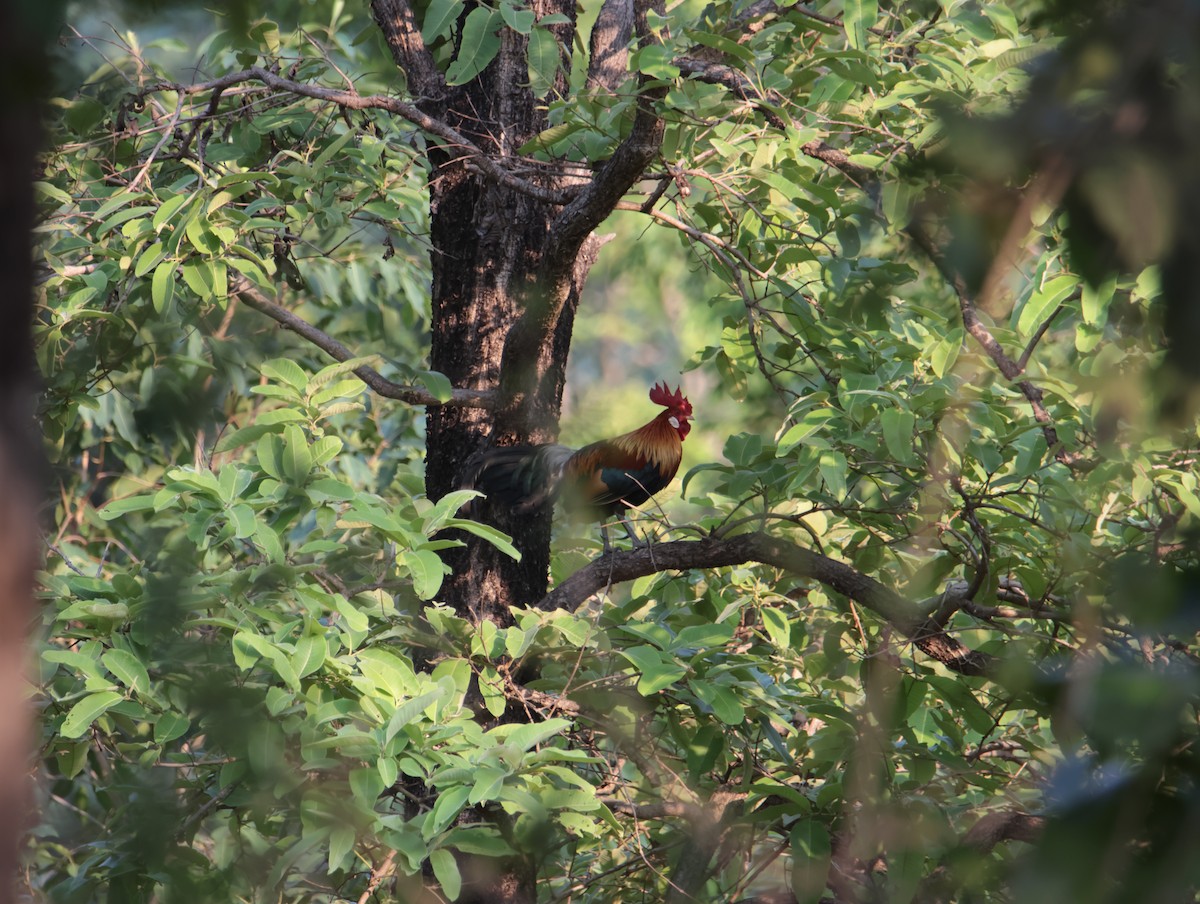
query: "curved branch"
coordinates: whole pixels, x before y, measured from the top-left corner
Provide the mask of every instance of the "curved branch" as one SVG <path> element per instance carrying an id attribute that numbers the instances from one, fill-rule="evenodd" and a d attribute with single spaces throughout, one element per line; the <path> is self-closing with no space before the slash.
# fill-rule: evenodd
<path id="1" fill-rule="evenodd" d="M 243 277 L 232 284 L 230 291 L 246 305 L 267 315 L 286 328 L 300 335 L 338 361 L 346 361 L 355 357 L 351 350 L 334 338 L 271 300 Z M 364 366 L 351 371 L 379 396 L 415 405 L 429 406 L 492 408 L 495 402 L 494 392 L 454 389 L 450 400 L 442 401 L 425 389 L 396 383 L 385 378 L 372 368 Z"/>
<path id="2" fill-rule="evenodd" d="M 389 96 L 377 95 L 361 95 L 355 92 L 298 82 L 282 77 L 258 65 L 208 81 L 194 84 L 158 83 L 139 92 L 139 97 L 162 91 L 178 92 L 182 95 L 194 95 L 212 91 L 224 91 L 233 85 L 256 81 L 274 89 L 335 104 L 343 108 L 356 110 L 379 109 L 396 115 L 443 141 L 446 153 L 454 160 L 464 162 L 495 182 L 539 200 L 553 204 L 567 204 L 577 193 L 569 189 L 559 190 L 531 183 L 513 174 L 463 134 L 446 123 L 427 114 L 414 105 Z"/>
<path id="3" fill-rule="evenodd" d="M 755 561 L 815 580 L 854 600 L 884 619 L 926 653 L 952 670 L 968 675 L 986 675 L 995 665 L 992 657 L 966 648 L 913 603 L 877 581 L 846 564 L 763 533 L 747 533 L 727 539 L 708 538 L 694 541 L 677 541 L 605 554 L 567 578 L 537 604 L 537 608 L 574 610 L 595 593 L 610 585 L 667 570 L 727 567 Z"/>

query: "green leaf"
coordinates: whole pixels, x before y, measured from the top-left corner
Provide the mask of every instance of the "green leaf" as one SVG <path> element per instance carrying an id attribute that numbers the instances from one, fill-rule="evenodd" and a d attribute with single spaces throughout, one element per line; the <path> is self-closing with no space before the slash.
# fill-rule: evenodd
<path id="1" fill-rule="evenodd" d="M 467 801 L 470 791 L 469 787 L 462 785 L 458 785 L 442 792 L 435 803 L 432 811 L 427 818 L 422 829 L 422 837 L 428 841 L 450 825 L 462 810 Z"/>
<path id="2" fill-rule="evenodd" d="M 464 5 L 463 0 L 432 0 L 426 10 L 421 32 L 422 38 L 426 44 L 431 44 L 440 37 L 448 36 L 452 25 L 457 19 Z"/>
<path id="3" fill-rule="evenodd" d="M 171 261 L 164 261 L 155 267 L 151 283 L 151 296 L 153 307 L 158 314 L 163 314 L 170 306 L 174 296 L 175 284 L 175 276 L 178 265 Z"/>
<path id="4" fill-rule="evenodd" d="M 649 696 L 673 684 L 686 674 L 686 668 L 674 661 L 666 661 L 660 651 L 647 644 L 621 651 L 621 654 L 635 666 L 641 674 L 636 688 L 642 696 Z"/>
<path id="5" fill-rule="evenodd" d="M 502 716 L 507 706 L 507 701 L 504 691 L 504 681 L 499 671 L 493 666 L 485 666 L 480 671 L 478 678 L 478 684 L 485 706 L 492 715 L 497 718 Z"/>
<path id="6" fill-rule="evenodd" d="M 453 395 L 453 387 L 448 377 L 436 371 L 422 371 L 418 376 L 425 388 L 441 402 L 447 402 Z"/>
<path id="7" fill-rule="evenodd" d="M 985 708 L 981 706 L 971 691 L 958 679 L 934 675 L 928 675 L 925 679 L 948 705 L 955 714 L 962 718 L 970 729 L 982 735 L 988 735 L 995 727 L 995 721 Z"/>
<path id="8" fill-rule="evenodd" d="M 449 86 L 462 85 L 472 80 L 490 63 L 499 50 L 501 42 L 497 31 L 503 23 L 498 11 L 487 7 L 477 7 L 468 14 L 463 26 L 458 55 L 446 72 L 446 81 Z"/>
<path id="9" fill-rule="evenodd" d="M 282 453 L 280 461 L 284 477 L 296 484 L 303 483 L 313 466 L 313 458 L 309 448 L 308 442 L 302 430 L 294 424 L 290 424 L 285 428 Z"/>
<path id="10" fill-rule="evenodd" d="M 498 549 L 517 561 L 521 561 L 521 554 L 515 547 L 508 536 L 492 526 L 465 519 L 455 518 L 450 518 L 445 522 L 444 529 L 460 529 L 480 537 L 488 541 Z"/>
<path id="11" fill-rule="evenodd" d="M 528 55 L 528 71 L 531 88 L 535 97 L 543 97 L 552 90 L 561 62 L 561 46 L 555 35 L 547 29 L 539 27 L 530 32 Z"/>
<path id="12" fill-rule="evenodd" d="M 468 799 L 469 804 L 474 805 L 496 799 L 508 774 L 507 770 L 493 766 L 484 766 L 475 770 L 473 774 L 474 780 Z"/>
<path id="13" fill-rule="evenodd" d="M 1115 294 L 1116 282 L 1116 275 L 1112 274 L 1104 282 L 1097 286 L 1085 282 L 1082 288 L 1081 311 L 1084 322 L 1090 325 L 1101 325 L 1106 318 L 1107 310 Z"/>
<path id="14" fill-rule="evenodd" d="M 117 649 L 110 649 L 100 658 L 103 665 L 124 685 L 141 694 L 146 694 L 150 689 L 150 679 L 146 667 L 138 658 L 128 651 Z"/>
<path id="15" fill-rule="evenodd" d="M 560 718 L 552 718 L 539 723 L 521 724 L 509 732 L 506 737 L 506 743 L 522 751 L 526 751 L 556 735 L 570 728 L 572 724 L 569 720 Z"/>
<path id="16" fill-rule="evenodd" d="M 1065 299 L 1079 287 L 1079 278 L 1068 274 L 1058 276 L 1046 281 L 1026 302 L 1022 308 L 1017 323 L 1017 330 L 1021 335 L 1030 336 L 1041 326 L 1057 305 Z"/>
<path id="17" fill-rule="evenodd" d="M 435 597 L 447 572 L 444 564 L 434 552 L 427 550 L 405 550 L 398 556 L 398 563 L 408 571 L 413 580 L 414 591 L 421 600 L 430 600 Z"/>
<path id="18" fill-rule="evenodd" d="M 462 883 L 460 872 L 455 858 L 451 852 L 443 849 L 439 849 L 430 852 L 429 857 L 434 876 L 441 888 L 442 893 L 451 901 L 457 900 L 461 893 Z"/>
<path id="19" fill-rule="evenodd" d="M 721 722 L 730 725 L 739 725 L 745 720 L 745 710 L 735 694 L 729 687 L 705 681 L 694 680 L 688 682 L 690 688 L 704 703 L 708 704 Z"/>
<path id="20" fill-rule="evenodd" d="M 777 455 L 783 456 L 789 453 L 807 437 L 820 430 L 830 421 L 840 416 L 839 412 L 830 408 L 819 408 L 807 411 L 798 422 L 786 431 L 777 444 Z"/>
<path id="21" fill-rule="evenodd" d="M 788 649 L 790 645 L 790 624 L 786 615 L 782 610 L 772 607 L 765 607 L 760 610 L 763 623 L 768 636 L 776 647 L 782 650 Z"/>
<path id="22" fill-rule="evenodd" d="M 950 331 L 934 348 L 930 356 L 930 364 L 936 376 L 943 377 L 952 369 L 962 349 L 964 334 L 961 329 L 956 328 Z"/>
<path id="23" fill-rule="evenodd" d="M 155 722 L 154 729 L 154 739 L 156 743 L 161 745 L 177 739 L 185 734 L 190 727 L 190 720 L 181 713 L 168 711 L 161 714 Z"/>
<path id="24" fill-rule="evenodd" d="M 87 695 L 77 702 L 68 712 L 60 729 L 60 735 L 65 738 L 77 738 L 82 736 L 101 715 L 124 699 L 123 695 L 112 691 L 102 691 Z"/>
<path id="25" fill-rule="evenodd" d="M 869 34 L 869 28 L 873 26 L 878 17 L 878 0 L 845 0 L 844 7 L 843 19 L 847 40 L 851 48 L 861 51 L 867 47 Z"/>
<path id="26" fill-rule="evenodd" d="M 286 384 L 297 391 L 297 398 L 308 389 L 308 375 L 299 365 L 289 358 L 277 358 L 263 363 L 260 368 L 261 372 L 276 382 Z"/>
<path id="27" fill-rule="evenodd" d="M 888 408 L 883 411 L 880 417 L 880 421 L 886 446 L 890 455 L 900 462 L 908 464 L 915 461 L 914 444 L 915 416 L 909 411 L 898 408 Z"/>
<path id="28" fill-rule="evenodd" d="M 351 863 L 354 845 L 356 838 L 354 828 L 347 826 L 339 826 L 330 833 L 328 864 L 331 872 L 342 869 Z"/>
<path id="29" fill-rule="evenodd" d="M 152 225 L 156 231 L 160 231 L 166 222 L 172 218 L 188 200 L 194 196 L 187 194 L 179 194 L 164 201 L 160 204 L 152 219 Z"/>
<path id="30" fill-rule="evenodd" d="M 155 496 L 145 495 L 138 495 L 119 499 L 113 499 L 106 503 L 102 509 L 98 510 L 97 514 L 106 521 L 113 520 L 125 514 L 133 512 L 155 510 Z"/>
<path id="31" fill-rule="evenodd" d="M 384 741 L 386 745 L 398 732 L 424 712 L 430 705 L 439 701 L 448 694 L 447 689 L 439 685 L 433 689 L 406 701 L 395 709 L 390 717 L 384 733 Z"/>
<path id="32" fill-rule="evenodd" d="M 535 13 L 529 9 L 519 9 L 510 2 L 501 2 L 499 8 L 503 20 L 508 27 L 521 34 L 529 35 L 535 20 Z"/>
<path id="33" fill-rule="evenodd" d="M 826 885 L 831 859 L 832 846 L 828 830 L 815 819 L 800 819 L 790 829 L 790 844 L 792 856 L 792 891 L 797 904 L 814 904 L 822 898 Z"/>
<path id="34" fill-rule="evenodd" d="M 302 637 L 297 640 L 292 658 L 292 665 L 298 677 L 303 678 L 319 670 L 324 663 L 328 651 L 328 647 L 324 635 L 310 634 Z"/>

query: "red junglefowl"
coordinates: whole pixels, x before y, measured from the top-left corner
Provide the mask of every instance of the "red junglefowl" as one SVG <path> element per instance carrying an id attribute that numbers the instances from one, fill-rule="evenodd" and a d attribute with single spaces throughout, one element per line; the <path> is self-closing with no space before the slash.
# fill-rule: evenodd
<path id="1" fill-rule="evenodd" d="M 519 513 L 529 513 L 547 504 L 560 503 L 565 509 L 602 522 L 602 535 L 606 552 L 609 548 L 606 520 L 618 516 L 631 538 L 637 541 L 625 518 L 628 508 L 639 506 L 670 483 L 676 474 L 682 458 L 682 442 L 690 432 L 691 405 L 678 388 L 672 393 L 663 382 L 650 389 L 649 399 L 665 409 L 643 427 L 614 438 L 598 441 L 577 450 L 558 444 L 503 447 L 488 451 L 476 460 L 471 486 L 485 493 L 493 505 L 499 504 Z"/>

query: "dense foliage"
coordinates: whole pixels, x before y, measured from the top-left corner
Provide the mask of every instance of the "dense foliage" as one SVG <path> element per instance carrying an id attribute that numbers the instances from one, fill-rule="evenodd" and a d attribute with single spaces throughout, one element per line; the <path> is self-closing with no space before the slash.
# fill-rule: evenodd
<path id="1" fill-rule="evenodd" d="M 57 476 L 39 664 L 41 818 L 30 843 L 26 884 L 51 901 L 450 900 L 497 893 L 489 877 L 518 873 L 541 901 L 698 900 L 1180 900 L 1200 888 L 1196 616 L 1197 428 L 1187 388 L 1162 361 L 1188 334 L 1185 210 L 1164 199 L 1197 175 L 1154 149 L 1162 133 L 1190 136 L 1194 70 L 1151 10 L 1132 24 L 1010 2 L 683 3 L 648 17 L 659 39 L 634 50 L 623 92 L 588 91 L 585 41 L 567 42 L 536 3 L 433 0 L 415 7 L 422 35 L 450 86 L 476 79 L 508 41 L 528 47 L 525 77 L 548 102 L 550 127 L 522 150 L 520 173 L 592 165 L 613 155 L 647 90 L 667 124 L 661 154 L 623 208 L 622 234 L 600 254 L 638 263 L 611 280 L 615 294 L 662 296 L 661 303 L 583 295 L 580 333 L 602 334 L 581 349 L 563 439 L 585 441 L 642 424 L 659 361 L 680 347 L 697 418 L 681 493 L 642 515 L 662 558 L 606 592 L 514 601 L 511 624 L 474 620 L 438 601 L 446 570 L 438 553 L 472 536 L 519 556 L 504 533 L 457 514 L 468 493 L 425 498 L 422 408 L 369 391 L 356 372 L 446 401 L 455 387 L 428 366 L 430 133 L 381 105 L 353 106 L 340 94 L 404 96 L 377 27 L 356 4 L 314 3 L 242 26 L 188 10 L 178 27 L 210 29 L 197 47 L 157 20 L 158 41 L 74 21 L 42 179 L 41 415 Z M 779 554 L 724 567 L 679 567 L 667 541 L 754 536 L 824 554 L 892 591 L 907 616 Z M 551 573 L 560 588 L 597 553 L 586 526 L 560 523 Z M 972 659 L 929 656 L 917 623 L 960 642 Z M 1132 61 L 1113 62 L 1108 28 L 1144 39 Z M 306 337 L 278 330 L 280 305 L 315 329 Z"/>

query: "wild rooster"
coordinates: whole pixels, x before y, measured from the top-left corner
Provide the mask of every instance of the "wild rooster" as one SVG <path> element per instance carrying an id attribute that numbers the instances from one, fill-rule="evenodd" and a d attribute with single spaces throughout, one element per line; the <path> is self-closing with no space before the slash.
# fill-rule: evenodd
<path id="1" fill-rule="evenodd" d="M 682 443 L 690 431 L 691 405 L 678 388 L 672 393 L 664 382 L 651 388 L 648 398 L 665 409 L 646 425 L 615 438 L 598 441 L 577 450 L 558 444 L 503 447 L 487 451 L 476 460 L 468 485 L 485 493 L 493 504 L 503 505 L 518 513 L 529 513 L 549 504 L 560 503 L 567 510 L 601 522 L 605 552 L 610 549 L 606 521 L 617 516 L 633 540 L 637 539 L 625 518 L 628 508 L 639 506 L 668 485 L 676 474 L 682 458 Z"/>

